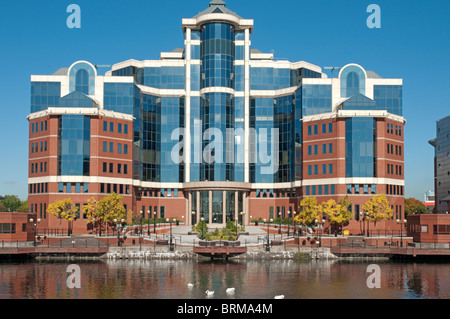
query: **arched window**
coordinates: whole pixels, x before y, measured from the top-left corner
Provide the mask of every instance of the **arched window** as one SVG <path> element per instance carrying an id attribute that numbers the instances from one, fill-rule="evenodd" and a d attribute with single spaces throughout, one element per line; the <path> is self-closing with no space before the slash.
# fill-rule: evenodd
<path id="1" fill-rule="evenodd" d="M 95 95 L 95 80 L 97 75 L 96 70 L 94 66 L 88 62 L 82 61 L 78 61 L 73 64 L 69 69 L 69 93 L 76 91 L 85 95 L 91 96 Z"/>
<path id="2" fill-rule="evenodd" d="M 352 97 L 359 94 L 365 95 L 365 89 L 366 75 L 364 70 L 359 66 L 355 64 L 349 64 L 342 69 L 339 75 L 340 80 L 341 84 L 341 97 Z"/>
<path id="3" fill-rule="evenodd" d="M 346 94 L 348 98 L 349 97 L 359 94 L 360 91 L 359 78 L 358 74 L 356 72 L 352 71 L 347 76 L 347 90 Z"/>
<path id="4" fill-rule="evenodd" d="M 87 71 L 84 69 L 79 69 L 76 73 L 75 90 L 86 95 L 90 94 L 89 93 L 89 76 L 88 71 Z"/>

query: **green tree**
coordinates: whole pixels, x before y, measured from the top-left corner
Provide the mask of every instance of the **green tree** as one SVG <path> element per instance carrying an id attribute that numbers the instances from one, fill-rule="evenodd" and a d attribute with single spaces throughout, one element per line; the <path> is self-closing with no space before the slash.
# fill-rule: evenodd
<path id="1" fill-rule="evenodd" d="M 405 204 L 405 214 L 407 215 L 417 213 L 415 212 L 422 213 L 426 213 L 428 212 L 427 209 L 424 204 L 420 201 L 414 198 L 408 198 L 404 200 Z"/>
<path id="2" fill-rule="evenodd" d="M 17 195 L 6 195 L 2 202 L 7 212 L 15 212 L 21 207 L 22 203 L 22 202 Z"/>

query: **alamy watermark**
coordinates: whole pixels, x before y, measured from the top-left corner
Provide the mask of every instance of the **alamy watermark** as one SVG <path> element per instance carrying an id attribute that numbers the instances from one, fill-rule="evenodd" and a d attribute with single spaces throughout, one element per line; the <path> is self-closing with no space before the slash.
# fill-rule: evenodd
<path id="1" fill-rule="evenodd" d="M 368 277 L 366 281 L 366 283 L 367 287 L 371 289 L 374 288 L 381 288 L 381 269 L 379 265 L 375 264 L 372 264 L 368 266 L 366 271 L 367 273 L 371 273 Z"/>
<path id="2" fill-rule="evenodd" d="M 367 8 L 366 13 L 371 13 L 368 17 L 366 21 L 367 27 L 371 29 L 376 28 L 381 28 L 381 9 L 379 5 L 375 4 L 370 4 Z"/>
<path id="3" fill-rule="evenodd" d="M 66 21 L 66 23 L 67 27 L 71 29 L 76 28 L 81 28 L 81 9 L 79 5 L 75 4 L 70 4 L 67 8 L 66 13 L 71 13 L 68 17 Z"/>
<path id="4" fill-rule="evenodd" d="M 77 289 L 81 288 L 81 270 L 79 266 L 75 264 L 70 264 L 67 268 L 66 272 L 70 274 L 67 278 L 66 283 L 67 287 L 70 289 L 78 288 Z"/>
<path id="5" fill-rule="evenodd" d="M 171 149 L 171 158 L 174 163 L 179 164 L 185 162 L 201 164 L 224 163 L 231 163 L 238 164 L 245 163 L 245 153 L 248 152 L 248 162 L 251 164 L 259 164 L 260 174 L 274 174 L 278 172 L 279 164 L 279 132 L 278 128 L 262 128 L 258 129 L 252 128 L 248 128 L 248 146 L 245 145 L 246 131 L 242 128 L 226 128 L 224 133 L 220 128 L 208 128 L 202 133 L 202 121 L 195 120 L 192 137 L 192 156 L 186 159 L 185 144 L 185 128 L 177 128 L 172 131 L 171 139 L 179 142 Z"/>

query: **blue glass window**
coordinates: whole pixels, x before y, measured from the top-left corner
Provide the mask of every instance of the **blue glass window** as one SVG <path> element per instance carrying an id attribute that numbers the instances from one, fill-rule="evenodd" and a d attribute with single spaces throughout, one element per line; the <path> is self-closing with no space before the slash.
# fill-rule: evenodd
<path id="1" fill-rule="evenodd" d="M 32 114 L 39 111 L 44 110 L 50 107 L 57 107 L 59 102 L 60 97 L 61 83 L 59 82 L 31 82 L 31 97 L 30 110 Z"/>
<path id="2" fill-rule="evenodd" d="M 374 150 L 376 147 L 374 136 L 376 136 L 376 124 L 374 118 L 355 118 L 346 119 L 346 177 L 375 177 L 374 166 L 375 168 L 374 155 Z"/>
<path id="3" fill-rule="evenodd" d="M 109 131 L 111 132 L 114 132 L 114 122 L 110 122 L 109 125 L 110 123 L 109 127 Z"/>
<path id="4" fill-rule="evenodd" d="M 332 107 L 331 106 L 331 96 L 332 98 L 331 89 L 331 85 L 303 85 L 301 88 L 301 98 L 302 116 L 305 116 L 330 112 Z"/>
<path id="5" fill-rule="evenodd" d="M 89 176 L 90 156 L 90 118 L 82 115 L 62 115 L 59 121 L 59 128 L 58 141 L 59 145 L 58 150 L 58 175 L 62 175 Z"/>
<path id="6" fill-rule="evenodd" d="M 333 174 L 333 164 L 329 164 L 328 167 L 328 172 L 329 174 Z"/>
<path id="7" fill-rule="evenodd" d="M 104 83 L 104 109 L 121 113 L 129 114 L 133 114 L 135 87 L 133 83 Z"/>
<path id="8" fill-rule="evenodd" d="M 349 65 L 341 71 L 340 77 L 341 87 L 341 97 L 349 97 L 360 94 L 365 96 L 365 73 L 363 69 L 356 65 Z"/>
<path id="9" fill-rule="evenodd" d="M 108 146 L 107 142 L 104 141 L 103 144 L 103 152 L 107 152 L 108 150 Z"/>
<path id="10" fill-rule="evenodd" d="M 113 142 L 109 142 L 109 152 L 112 153 L 114 152 L 114 143 Z"/>
<path id="11" fill-rule="evenodd" d="M 89 76 L 88 71 L 87 71 L 84 69 L 79 69 L 76 73 L 76 83 L 75 90 L 86 95 L 90 94 L 89 93 Z"/>
<path id="12" fill-rule="evenodd" d="M 103 121 L 103 131 L 105 131 L 105 133 L 108 129 L 108 122 L 107 121 Z"/>

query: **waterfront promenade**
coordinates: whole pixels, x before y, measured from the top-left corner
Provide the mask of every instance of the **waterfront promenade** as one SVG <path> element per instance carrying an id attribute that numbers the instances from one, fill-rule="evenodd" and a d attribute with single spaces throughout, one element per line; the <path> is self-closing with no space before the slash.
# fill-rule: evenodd
<path id="1" fill-rule="evenodd" d="M 258 226 L 246 226 L 245 233 L 240 233 L 237 242 L 229 241 L 203 241 L 195 234 L 191 233 L 191 226 L 170 226 L 161 225 L 157 228 L 142 229 L 142 233 L 130 227 L 123 232 L 120 237 L 113 233 L 108 236 L 80 235 L 53 237 L 48 237 L 37 242 L 35 247 L 33 242 L 0 242 L 0 257 L 34 257 L 51 258 L 55 257 L 90 258 L 195 258 L 199 255 L 205 257 L 251 259 L 272 258 L 290 258 L 307 257 L 315 259 L 354 258 L 395 258 L 450 257 L 450 243 L 444 244 L 427 244 L 413 243 L 411 238 L 394 236 L 379 236 L 375 237 L 353 236 L 333 236 L 318 234 L 300 237 L 294 236 L 292 231 L 288 237 L 286 230 L 279 233 L 277 229 Z"/>

